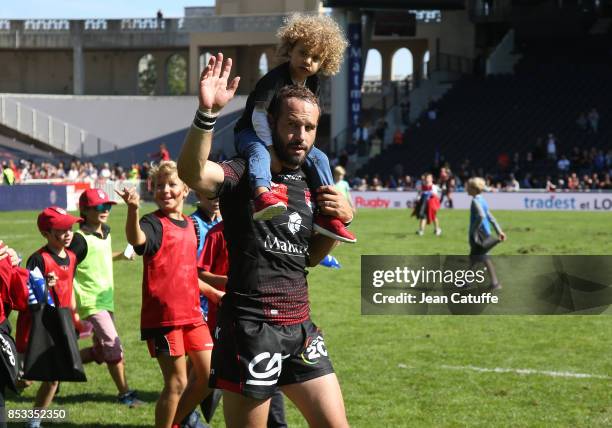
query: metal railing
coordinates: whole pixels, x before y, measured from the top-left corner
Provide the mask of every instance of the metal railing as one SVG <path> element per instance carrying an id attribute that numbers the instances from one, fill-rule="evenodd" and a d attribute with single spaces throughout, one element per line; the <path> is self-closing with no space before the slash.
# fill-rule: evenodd
<path id="1" fill-rule="evenodd" d="M 20 101 L 5 95 L 0 95 L 0 120 L 1 124 L 33 139 L 39 141 L 68 154 L 76 156 L 92 156 L 115 149 L 115 144 L 89 133 L 81 128 L 56 118 L 51 115 L 24 104 Z"/>
<path id="2" fill-rule="evenodd" d="M 362 88 L 362 93 L 374 96 L 378 95 L 378 98 L 364 106 L 364 101 L 362 97 L 362 110 L 381 110 L 383 118 L 387 121 L 390 130 L 395 129 L 399 124 L 393 119 L 402 99 L 408 96 L 413 87 L 412 75 L 401 81 L 384 82 L 382 81 L 364 81 Z M 337 153 L 356 138 L 351 132 L 351 128 L 347 127 L 333 137 L 332 142 L 331 150 Z M 388 130 L 386 134 L 385 139 L 382 143 L 383 148 L 388 146 L 392 139 L 392 133 Z"/>

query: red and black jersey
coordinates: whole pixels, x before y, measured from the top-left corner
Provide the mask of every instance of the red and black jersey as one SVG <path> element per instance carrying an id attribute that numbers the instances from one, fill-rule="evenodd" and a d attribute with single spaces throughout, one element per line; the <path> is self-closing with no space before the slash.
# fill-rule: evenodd
<path id="1" fill-rule="evenodd" d="M 28 277 L 28 270 L 21 268 L 12 266 L 8 257 L 0 261 L 0 323 L 3 323 L 11 310 L 26 311 L 28 303 L 28 289 L 27 285 Z M 5 305 L 8 311 L 5 314 Z"/>
<path id="2" fill-rule="evenodd" d="M 221 222 L 211 228 L 206 237 L 203 250 L 199 260 L 198 261 L 198 268 L 199 268 L 216 275 L 228 275 L 229 263 L 226 243 L 224 236 L 224 223 Z"/>
<path id="3" fill-rule="evenodd" d="M 282 172 L 272 177 L 272 191 L 288 197 L 288 208 L 286 212 L 268 221 L 253 221 L 252 216 L 252 194 L 248 180 L 245 160 L 237 158 L 221 164 L 225 178 L 219 190 L 221 212 L 225 224 L 224 231 L 229 257 L 229 270 L 227 288 L 223 303 L 230 306 L 238 318 L 282 324 L 297 324 L 309 318 L 309 308 L 306 272 L 309 245 L 313 229 L 313 204 L 304 173 L 300 170 Z"/>
<path id="4" fill-rule="evenodd" d="M 142 290 L 141 329 L 153 329 L 162 327 L 177 326 L 199 322 L 202 318 L 199 305 L 199 292 L 196 253 L 197 239 L 192 221 L 187 217 L 183 215 L 183 221 L 177 222 L 167 217 L 161 211 L 157 211 L 144 217 L 141 221 L 141 226 L 145 221 L 156 226 L 152 228 L 142 228 L 147 238 L 148 243 L 136 250 L 144 255 L 143 260 L 144 264 Z M 159 244 L 153 248 L 150 244 L 155 243 Z"/>
<path id="5" fill-rule="evenodd" d="M 225 238 L 223 232 L 225 223 L 221 222 L 216 225 L 207 233 L 203 249 L 198 262 L 198 268 L 216 275 L 227 276 L 229 269 L 229 262 Z M 207 322 L 208 326 L 212 333 L 216 324 L 217 305 L 213 304 L 209 301 Z M 225 286 L 220 290 L 225 292 Z"/>
<path id="6" fill-rule="evenodd" d="M 65 248 L 66 257 L 62 258 L 43 247 L 35 253 L 28 259 L 27 264 L 28 271 L 38 267 L 45 278 L 51 273 L 55 273 L 57 280 L 54 291 L 51 295 L 55 303 L 56 307 L 71 307 L 73 288 L 74 273 L 76 268 L 77 262 L 75 254 L 69 250 Z M 31 326 L 31 316 L 29 311 L 23 311 L 18 314 L 16 333 L 16 346 L 18 352 L 23 353 L 27 350 L 27 343 Z"/>

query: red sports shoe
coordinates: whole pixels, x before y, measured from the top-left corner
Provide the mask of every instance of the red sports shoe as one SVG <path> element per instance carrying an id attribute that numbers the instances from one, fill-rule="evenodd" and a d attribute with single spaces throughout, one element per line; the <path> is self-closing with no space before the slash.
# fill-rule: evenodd
<path id="1" fill-rule="evenodd" d="M 287 200 L 283 201 L 278 195 L 271 191 L 262 193 L 254 199 L 254 207 L 253 220 L 259 221 L 264 220 L 269 220 L 278 215 L 284 213 L 287 209 Z"/>
<path id="2" fill-rule="evenodd" d="M 346 227 L 338 218 L 324 215 L 318 215 L 315 217 L 314 228 L 315 231 L 323 235 L 342 242 L 351 243 L 357 243 L 356 237 L 352 233 L 348 231 Z"/>

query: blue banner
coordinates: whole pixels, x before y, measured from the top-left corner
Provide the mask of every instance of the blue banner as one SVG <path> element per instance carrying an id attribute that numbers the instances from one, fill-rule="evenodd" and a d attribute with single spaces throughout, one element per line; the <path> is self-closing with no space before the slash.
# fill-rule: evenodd
<path id="1" fill-rule="evenodd" d="M 67 209 L 67 193 L 66 186 L 59 185 L 37 184 L 32 185 L 16 185 L 12 186 L 4 185 L 0 186 L 0 211 L 35 210 L 41 210 L 52 205 Z"/>
<path id="2" fill-rule="evenodd" d="M 361 117 L 361 88 L 362 84 L 361 80 L 362 72 L 362 50 L 361 27 L 361 23 L 352 23 L 348 25 L 350 45 L 349 52 L 349 121 L 350 133 L 355 139 L 360 127 Z"/>

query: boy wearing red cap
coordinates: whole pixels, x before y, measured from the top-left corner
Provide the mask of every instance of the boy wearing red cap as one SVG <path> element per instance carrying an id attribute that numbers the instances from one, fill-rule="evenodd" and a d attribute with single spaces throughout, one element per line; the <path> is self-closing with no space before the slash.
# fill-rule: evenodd
<path id="1" fill-rule="evenodd" d="M 114 321 L 114 299 L 113 260 L 125 259 L 122 252 L 113 253 L 110 232 L 110 227 L 106 224 L 112 207 L 115 203 L 102 189 L 86 189 L 79 198 L 80 215 L 83 221 L 75 234 L 69 248 L 76 256 L 77 264 L 74 287 L 79 317 L 89 322 L 93 327 L 93 347 L 81 349 L 81 357 L 84 363 L 95 362 L 99 364 L 106 363 L 109 373 L 118 389 L 118 402 L 133 408 L 143 403 L 137 398 L 135 391 L 130 390 L 126 379 L 122 345 Z"/>
<path id="2" fill-rule="evenodd" d="M 200 310 L 198 273 L 196 264 L 197 240 L 192 219 L 182 214 L 184 201 L 189 190 L 185 184 L 178 176 L 176 163 L 172 161 L 163 161 L 151 171 L 154 199 L 160 209 L 139 219 L 139 197 L 133 188 L 117 192 L 127 204 L 126 234 L 129 243 L 133 245 L 136 253 L 143 256 L 143 270 L 141 324 L 141 339 L 147 341 L 150 355 L 158 361 L 164 380 L 164 387 L 156 404 L 155 427 L 176 427 L 209 393 L 208 385 L 211 351 L 214 344 Z M 188 355 L 193 367 L 188 376 L 186 359 Z"/>
<path id="3" fill-rule="evenodd" d="M 74 253 L 67 249 L 73 238 L 72 226 L 82 220 L 67 213 L 63 208 L 52 206 L 44 209 L 39 215 L 37 222 L 40 233 L 47 240 L 47 244 L 29 257 L 26 266 L 29 271 L 39 268 L 47 280 L 48 287 L 55 287 L 55 293 L 52 294 L 56 307 L 68 307 L 74 310 L 76 305 L 73 290 L 73 281 L 76 264 L 76 257 Z M 28 311 L 19 312 L 17 323 L 16 345 L 18 353 L 26 353 L 27 345 L 31 324 L 31 316 Z M 45 408 L 49 406 L 55 394 L 58 385 L 58 381 L 46 381 L 41 383 L 35 399 L 34 408 Z M 40 426 L 40 420 L 31 420 L 27 425 L 35 428 Z"/>

